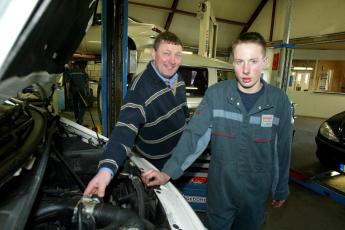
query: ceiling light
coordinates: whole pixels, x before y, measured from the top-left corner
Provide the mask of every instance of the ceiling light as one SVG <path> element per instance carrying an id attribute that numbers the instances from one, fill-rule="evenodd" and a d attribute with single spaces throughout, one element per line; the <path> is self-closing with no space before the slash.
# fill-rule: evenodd
<path id="1" fill-rule="evenodd" d="M 303 71 L 307 70 L 310 71 L 314 69 L 311 67 L 293 67 L 293 70 L 303 70 L 301 71 L 305 70 Z"/>

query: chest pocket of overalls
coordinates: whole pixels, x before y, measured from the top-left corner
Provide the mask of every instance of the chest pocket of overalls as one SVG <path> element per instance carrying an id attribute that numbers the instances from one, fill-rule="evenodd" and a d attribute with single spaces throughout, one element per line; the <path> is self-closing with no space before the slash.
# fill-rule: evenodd
<path id="1" fill-rule="evenodd" d="M 258 143 L 267 143 L 272 142 L 273 138 L 273 134 L 274 116 L 273 114 L 266 113 L 259 115 L 250 117 L 250 123 L 254 126 L 253 129 L 253 142 Z"/>

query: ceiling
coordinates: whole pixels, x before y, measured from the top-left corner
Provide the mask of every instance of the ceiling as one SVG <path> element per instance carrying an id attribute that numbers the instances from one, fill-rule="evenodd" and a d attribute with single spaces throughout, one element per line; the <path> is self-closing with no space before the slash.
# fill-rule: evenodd
<path id="1" fill-rule="evenodd" d="M 177 34 L 182 40 L 186 46 L 194 47 L 198 47 L 200 22 L 197 16 L 199 11 L 200 0 L 190 0 L 186 1 L 178 0 L 129 0 L 129 17 L 141 22 L 145 22 L 155 24 Z M 242 31 L 246 31 L 268 1 L 269 0 L 241 0 L 240 5 L 238 0 L 229 0 L 225 1 L 215 0 L 210 0 L 212 10 L 216 18 L 218 25 L 218 35 L 217 48 L 220 50 L 228 50 L 232 42 Z"/>
<path id="2" fill-rule="evenodd" d="M 225 0 L 209 0 L 211 6 L 219 27 L 217 49 L 219 51 L 229 52 L 232 43 L 240 33 L 253 30 L 260 30 L 260 26 L 257 25 L 258 18 L 265 17 L 264 21 L 266 25 L 264 37 L 273 43 L 281 42 L 274 35 L 286 25 L 282 22 L 282 8 L 287 8 L 287 0 Z M 129 0 L 129 16 L 137 21 L 155 24 L 177 34 L 182 40 L 186 46 L 198 48 L 199 32 L 199 21 L 198 17 L 199 5 L 202 0 L 190 0 L 186 1 L 178 0 Z M 341 32 L 332 33 L 338 29 L 331 30 L 328 28 L 316 28 L 315 32 L 311 32 L 299 37 L 298 33 L 291 35 L 296 38 L 290 40 L 290 43 L 295 44 L 296 48 L 311 49 L 345 50 L 345 34 Z M 292 10 L 295 15 L 291 20 L 296 22 L 292 26 L 292 31 L 301 24 L 301 30 L 305 30 L 305 25 L 301 23 L 299 17 L 303 16 L 304 8 L 309 7 L 311 11 L 315 10 L 315 14 L 323 12 L 325 20 L 320 15 L 319 18 L 324 21 L 330 17 L 327 14 L 332 14 L 333 9 L 328 13 L 326 7 L 324 7 L 325 1 L 317 0 L 316 1 L 304 0 L 304 5 L 297 1 L 293 1 L 294 8 Z M 341 6 L 336 0 L 330 0 L 329 5 L 336 5 Z M 313 3 L 315 9 L 311 9 L 310 3 Z M 311 22 L 307 20 L 302 20 L 310 24 Z M 336 12 L 334 12 L 334 17 L 337 17 Z M 330 20 L 329 24 L 333 22 Z"/>
<path id="3" fill-rule="evenodd" d="M 285 26 L 285 17 L 288 0 L 209 0 L 210 4 L 218 25 L 217 56 L 229 56 L 231 45 L 240 33 L 248 31 L 257 31 L 261 33 L 269 43 L 269 45 L 281 44 Z M 312 0 L 294 1 L 293 2 L 290 39 L 289 43 L 294 44 L 297 49 L 345 50 L 345 27 L 343 21 L 345 17 L 342 10 L 337 8 L 345 7 L 345 1 L 333 0 L 323 1 L 325 0 Z M 194 51 L 198 49 L 199 41 L 199 33 L 200 21 L 198 16 L 200 11 L 199 4 L 204 0 L 128 0 L 128 16 L 138 22 L 151 23 L 177 34 L 183 42 L 185 49 L 189 49 Z M 101 0 L 99 0 L 100 5 L 96 11 L 101 12 Z"/>

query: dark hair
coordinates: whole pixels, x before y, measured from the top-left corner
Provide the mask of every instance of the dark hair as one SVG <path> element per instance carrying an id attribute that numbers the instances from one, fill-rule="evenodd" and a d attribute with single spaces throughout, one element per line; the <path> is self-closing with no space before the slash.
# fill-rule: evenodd
<path id="1" fill-rule="evenodd" d="M 83 70 L 84 69 L 85 69 L 87 65 L 87 61 L 85 60 L 77 60 L 74 62 L 74 66 L 75 64 L 78 68 Z"/>
<path id="2" fill-rule="evenodd" d="M 156 50 L 159 48 L 160 44 L 164 41 L 168 43 L 176 45 L 181 45 L 182 47 L 182 43 L 180 39 L 173 33 L 167 31 L 159 34 L 156 38 L 154 42 L 153 48 Z"/>
<path id="3" fill-rule="evenodd" d="M 234 55 L 234 51 L 237 45 L 244 43 L 253 43 L 258 45 L 262 47 L 264 56 L 266 53 L 266 42 L 262 35 L 260 33 L 254 32 L 248 32 L 244 33 L 239 35 L 239 36 L 232 45 L 232 52 Z"/>

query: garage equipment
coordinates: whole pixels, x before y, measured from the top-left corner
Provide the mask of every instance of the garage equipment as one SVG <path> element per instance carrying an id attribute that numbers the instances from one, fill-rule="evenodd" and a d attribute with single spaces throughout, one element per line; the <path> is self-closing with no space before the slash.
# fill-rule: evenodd
<path id="1" fill-rule="evenodd" d="M 339 165 L 339 170 L 335 171 L 328 171 L 311 177 L 307 177 L 302 173 L 294 169 L 290 169 L 290 180 L 306 188 L 323 196 L 329 197 L 331 199 L 344 206 L 345 206 L 345 173 L 344 164 Z"/>
<path id="2" fill-rule="evenodd" d="M 127 79 L 127 60 L 128 54 L 127 50 L 128 44 L 128 1 L 114 0 L 103 0 L 102 15 L 102 85 L 102 132 L 104 136 L 109 136 L 113 127 L 114 127 L 119 113 L 122 99 L 126 95 Z"/>
<path id="3" fill-rule="evenodd" d="M 215 17 L 211 7 L 211 2 L 207 0 L 205 0 L 199 4 L 199 9 L 197 13 L 197 16 L 200 20 L 199 46 L 198 55 L 205 57 L 209 57 L 216 58 L 217 38 L 218 29 L 218 25 Z"/>

